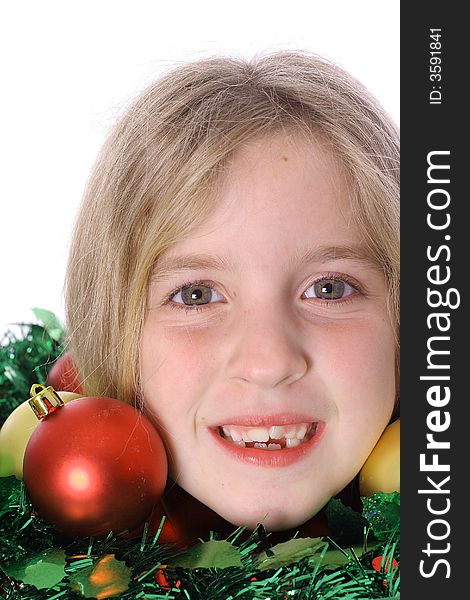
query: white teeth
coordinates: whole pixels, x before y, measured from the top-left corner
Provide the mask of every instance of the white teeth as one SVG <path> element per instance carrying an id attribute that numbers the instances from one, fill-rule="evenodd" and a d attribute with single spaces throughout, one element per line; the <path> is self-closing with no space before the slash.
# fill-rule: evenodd
<path id="1" fill-rule="evenodd" d="M 266 428 L 250 428 L 243 433 L 243 438 L 245 441 L 262 442 L 267 442 L 269 439 L 269 430 Z"/>
<path id="2" fill-rule="evenodd" d="M 231 431 L 231 435 L 233 440 L 237 442 L 244 441 L 243 438 L 242 434 L 240 432 L 233 428 Z"/>
<path id="3" fill-rule="evenodd" d="M 289 425 L 285 427 L 284 432 L 284 437 L 287 438 L 295 438 L 297 429 L 296 425 Z"/>
<path id="4" fill-rule="evenodd" d="M 284 427 L 280 426 L 272 426 L 269 431 L 269 435 L 271 439 L 279 439 L 283 437 L 284 437 Z"/>
<path id="5" fill-rule="evenodd" d="M 269 427 L 250 427 L 235 425 L 225 425 L 221 427 L 221 433 L 226 440 L 242 447 L 253 443 L 253 447 L 258 448 L 277 450 L 283 447 L 284 443 L 279 444 L 274 442 L 280 441 L 284 439 L 286 448 L 292 448 L 304 443 L 315 434 L 317 423 L 297 423 L 283 426 L 279 425 L 273 425 Z M 268 444 L 270 440 L 275 443 Z"/>
<path id="6" fill-rule="evenodd" d="M 288 448 L 292 448 L 300 445 L 301 441 L 300 439 L 294 438 L 286 438 L 286 447 Z"/>

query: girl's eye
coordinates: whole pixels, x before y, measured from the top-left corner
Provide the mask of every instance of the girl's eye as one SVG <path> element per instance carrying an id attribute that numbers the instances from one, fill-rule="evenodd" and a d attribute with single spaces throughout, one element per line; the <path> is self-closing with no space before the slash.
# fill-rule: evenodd
<path id="1" fill-rule="evenodd" d="M 306 298 L 317 298 L 328 301 L 339 300 L 356 293 L 356 289 L 340 278 L 335 278 L 324 278 L 315 282 L 306 290 L 305 295 Z"/>
<path id="2" fill-rule="evenodd" d="M 224 299 L 221 295 L 209 286 L 201 283 L 191 283 L 193 284 L 188 284 L 182 287 L 171 297 L 171 301 L 177 304 L 183 304 L 187 306 L 195 306 L 204 305 Z"/>

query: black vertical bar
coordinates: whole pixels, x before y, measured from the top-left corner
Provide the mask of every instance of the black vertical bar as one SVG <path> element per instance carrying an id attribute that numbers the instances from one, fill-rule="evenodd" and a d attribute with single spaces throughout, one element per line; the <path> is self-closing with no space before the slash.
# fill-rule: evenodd
<path id="1" fill-rule="evenodd" d="M 468 290 L 470 248 L 466 206 L 470 204 L 465 184 L 467 165 L 468 108 L 464 109 L 469 69 L 468 33 L 461 3 L 430 1 L 420 4 L 408 2 L 401 5 L 401 104 L 402 148 L 401 159 L 402 253 L 401 450 L 401 496 L 402 518 L 401 557 L 401 598 L 470 598 L 470 556 L 466 548 L 470 532 L 470 487 L 469 483 L 470 397 L 464 374 L 470 373 Z"/>

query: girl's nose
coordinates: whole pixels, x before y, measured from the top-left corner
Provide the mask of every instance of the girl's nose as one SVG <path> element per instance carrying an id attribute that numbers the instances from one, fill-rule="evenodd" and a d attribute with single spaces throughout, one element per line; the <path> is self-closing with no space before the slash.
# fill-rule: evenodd
<path id="1" fill-rule="evenodd" d="M 294 324 L 284 317 L 279 317 L 271 307 L 270 314 L 259 315 L 254 311 L 245 313 L 241 323 L 234 324 L 235 331 L 233 337 L 234 341 L 228 361 L 227 372 L 229 378 L 247 382 L 264 389 L 270 389 L 282 384 L 290 384 L 302 378 L 308 370 L 310 360 L 301 343 L 299 335 L 296 339 L 296 330 Z"/>

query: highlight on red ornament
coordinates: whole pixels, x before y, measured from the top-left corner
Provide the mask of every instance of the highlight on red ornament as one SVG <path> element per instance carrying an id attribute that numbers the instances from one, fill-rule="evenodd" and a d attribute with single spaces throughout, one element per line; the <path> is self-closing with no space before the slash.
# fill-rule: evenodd
<path id="1" fill-rule="evenodd" d="M 70 401 L 42 419 L 29 439 L 23 463 L 25 485 L 34 508 L 41 517 L 68 536 L 105 536 L 111 531 L 117 533 L 134 530 L 147 520 L 163 494 L 167 477 L 167 458 L 162 440 L 151 422 L 140 412 L 128 404 L 116 399 L 100 397 L 82 397 Z"/>

